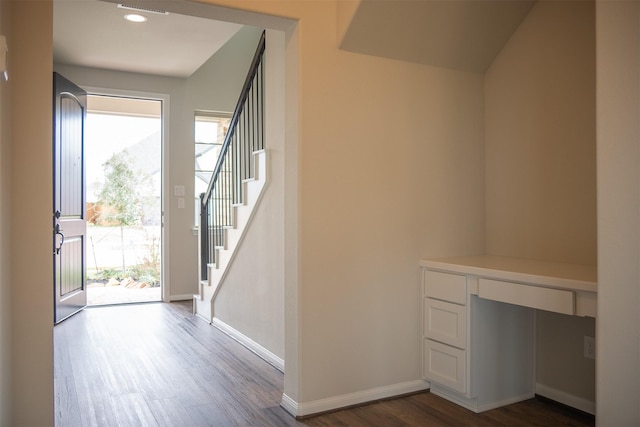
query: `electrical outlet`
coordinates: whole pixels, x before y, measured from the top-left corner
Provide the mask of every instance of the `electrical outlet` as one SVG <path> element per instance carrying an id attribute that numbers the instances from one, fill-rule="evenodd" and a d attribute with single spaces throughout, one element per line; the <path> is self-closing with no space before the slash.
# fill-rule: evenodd
<path id="1" fill-rule="evenodd" d="M 595 359 L 596 348 L 595 347 L 595 338 L 593 337 L 588 336 L 584 336 L 584 357 L 590 359 Z"/>

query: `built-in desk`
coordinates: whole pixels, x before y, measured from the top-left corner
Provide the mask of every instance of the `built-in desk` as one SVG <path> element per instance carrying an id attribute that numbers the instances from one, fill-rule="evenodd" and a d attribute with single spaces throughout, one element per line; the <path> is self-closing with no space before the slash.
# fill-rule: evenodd
<path id="1" fill-rule="evenodd" d="M 595 317 L 597 298 L 596 267 L 563 264 L 494 256 L 474 256 L 423 260 L 423 377 L 431 383 L 431 391 L 476 412 L 480 412 L 533 397 L 535 393 L 535 310 L 544 310 L 570 315 Z"/>

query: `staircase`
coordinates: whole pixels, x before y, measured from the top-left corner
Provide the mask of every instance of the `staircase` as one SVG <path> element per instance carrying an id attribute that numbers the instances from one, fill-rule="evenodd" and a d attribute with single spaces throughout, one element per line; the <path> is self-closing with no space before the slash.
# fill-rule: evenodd
<path id="1" fill-rule="evenodd" d="M 263 33 L 252 62 L 217 161 L 211 180 L 205 193 L 201 194 L 201 208 L 199 234 L 199 275 L 198 293 L 194 295 L 193 312 L 211 324 L 214 317 L 214 302 L 223 284 L 226 275 L 262 195 L 266 184 L 266 170 L 267 154 L 265 150 L 264 123 L 264 69 L 262 60 L 265 48 L 265 37 Z"/>

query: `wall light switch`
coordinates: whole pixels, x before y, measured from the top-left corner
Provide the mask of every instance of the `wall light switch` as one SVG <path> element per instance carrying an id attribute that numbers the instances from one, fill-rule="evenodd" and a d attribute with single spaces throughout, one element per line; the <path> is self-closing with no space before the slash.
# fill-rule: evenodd
<path id="1" fill-rule="evenodd" d="M 8 81 L 7 67 L 7 55 L 8 49 L 6 40 L 6 36 L 0 35 L 0 81 Z"/>
<path id="2" fill-rule="evenodd" d="M 184 209 L 185 207 L 185 199 L 181 197 L 179 198 L 178 199 L 178 208 L 180 209 Z"/>
<path id="3" fill-rule="evenodd" d="M 175 186 L 174 187 L 174 195 L 180 197 L 185 195 L 185 186 L 181 185 L 177 185 Z"/>

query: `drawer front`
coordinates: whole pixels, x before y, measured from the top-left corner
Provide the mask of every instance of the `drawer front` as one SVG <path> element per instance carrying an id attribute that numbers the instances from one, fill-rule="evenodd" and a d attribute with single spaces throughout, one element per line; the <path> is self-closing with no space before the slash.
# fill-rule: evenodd
<path id="1" fill-rule="evenodd" d="M 466 347 L 466 307 L 459 305 L 429 298 L 425 298 L 424 305 L 424 334 L 426 338 L 454 346 L 463 349 Z"/>
<path id="2" fill-rule="evenodd" d="M 458 304 L 465 305 L 467 300 L 466 283 L 466 277 L 462 275 L 452 274 L 426 270 L 424 276 L 424 288 L 425 296 L 451 302 Z"/>
<path id="3" fill-rule="evenodd" d="M 547 288 L 489 279 L 480 278 L 478 286 L 478 297 L 538 309 L 570 315 L 575 315 L 575 297 L 574 292 L 563 290 Z"/>
<path id="4" fill-rule="evenodd" d="M 429 380 L 441 385 L 462 393 L 466 393 L 465 351 L 433 341 L 426 339 L 424 341 L 424 377 Z"/>

